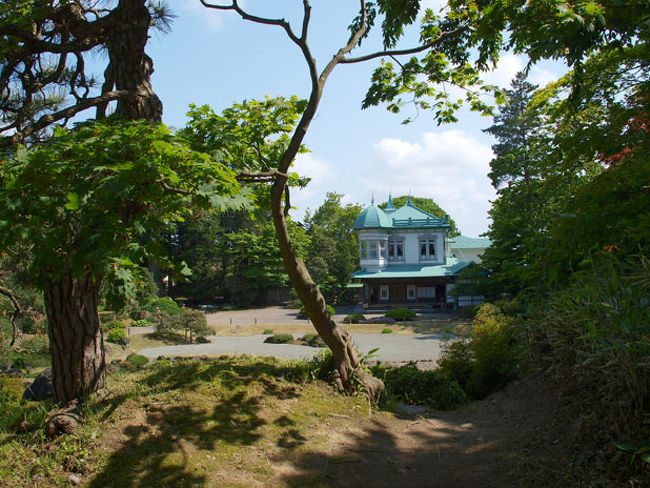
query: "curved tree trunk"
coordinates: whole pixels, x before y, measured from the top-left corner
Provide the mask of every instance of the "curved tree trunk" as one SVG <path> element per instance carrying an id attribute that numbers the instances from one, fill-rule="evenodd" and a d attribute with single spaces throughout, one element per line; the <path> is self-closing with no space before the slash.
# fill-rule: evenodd
<path id="1" fill-rule="evenodd" d="M 79 278 L 73 278 L 70 272 L 58 280 L 48 282 L 45 292 L 45 305 L 47 314 L 55 400 L 62 404 L 67 404 L 77 399 L 82 399 L 88 395 L 103 388 L 105 379 L 105 360 L 103 344 L 103 337 L 98 314 L 98 297 L 100 285 L 90 274 Z"/>
<path id="2" fill-rule="evenodd" d="M 273 220 L 283 259 L 284 266 L 297 293 L 305 307 L 307 313 L 319 335 L 332 351 L 335 363 L 335 369 L 336 381 L 340 389 L 349 392 L 361 386 L 371 402 L 379 401 L 384 391 L 384 385 L 382 381 L 368 374 L 360 365 L 360 360 L 349 333 L 333 321 L 327 312 L 325 299 L 301 259 L 297 257 L 290 239 L 283 209 L 283 197 L 285 182 L 280 179 L 274 183 L 271 195 L 271 207 Z"/>

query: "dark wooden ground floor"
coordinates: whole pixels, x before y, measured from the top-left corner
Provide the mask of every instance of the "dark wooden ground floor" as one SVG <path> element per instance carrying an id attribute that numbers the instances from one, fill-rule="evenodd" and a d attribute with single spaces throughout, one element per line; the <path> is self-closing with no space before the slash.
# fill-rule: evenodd
<path id="1" fill-rule="evenodd" d="M 444 308 L 447 302 L 447 286 L 450 282 L 448 278 L 424 278 L 419 280 L 399 279 L 390 279 L 362 280 L 363 286 L 363 303 L 367 306 L 387 306 L 387 307 L 425 305 Z"/>

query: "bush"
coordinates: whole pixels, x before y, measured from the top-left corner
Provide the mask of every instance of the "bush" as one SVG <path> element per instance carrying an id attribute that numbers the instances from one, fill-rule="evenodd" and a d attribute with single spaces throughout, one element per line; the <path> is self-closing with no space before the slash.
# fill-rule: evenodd
<path id="1" fill-rule="evenodd" d="M 145 319 L 141 319 L 139 320 L 135 320 L 129 325 L 132 327 L 151 327 L 155 325 L 154 323 L 149 321 Z"/>
<path id="2" fill-rule="evenodd" d="M 123 343 L 126 339 L 126 330 L 123 328 L 114 328 L 109 330 L 107 336 L 107 341 L 112 343 L 119 344 Z"/>
<path id="3" fill-rule="evenodd" d="M 490 303 L 485 303 L 479 307 L 472 323 L 472 333 L 470 341 L 457 341 L 443 344 L 441 356 L 438 362 L 440 369 L 454 378 L 471 399 L 480 399 L 502 388 L 508 383 L 519 376 L 521 365 L 521 355 L 515 340 L 515 329 L 513 321 L 502 313 L 499 308 Z"/>
<path id="4" fill-rule="evenodd" d="M 575 273 L 569 286 L 554 293 L 536 309 L 532 310 L 528 330 L 533 351 L 543 368 L 564 378 L 567 391 L 571 392 L 582 412 L 589 412 L 581 417 L 582 437 L 604 441 L 647 443 L 650 436 L 650 424 L 647 420 L 650 401 L 650 345 L 648 340 L 650 333 L 650 260 L 644 256 L 630 256 L 619 262 L 613 255 L 604 255 L 601 263 L 590 263 L 593 269 Z"/>
<path id="5" fill-rule="evenodd" d="M 181 314 L 181 308 L 177 305 L 175 301 L 170 298 L 166 297 L 161 297 L 163 298 L 158 298 L 150 302 L 143 308 L 148 311 L 153 313 L 157 313 L 161 312 L 167 314 L 171 316 L 176 316 Z"/>
<path id="6" fill-rule="evenodd" d="M 121 366 L 129 371 L 134 371 L 148 365 L 149 361 L 147 357 L 137 354 L 131 354 L 126 357 L 126 359 L 122 362 Z"/>
<path id="7" fill-rule="evenodd" d="M 278 333 L 274 334 L 264 341 L 268 343 L 279 344 L 292 342 L 294 339 L 292 335 L 293 334 L 283 333 Z"/>
<path id="8" fill-rule="evenodd" d="M 377 377 L 383 380 L 386 387 L 387 396 L 393 396 L 406 403 L 413 404 L 426 405 L 439 410 L 446 410 L 456 408 L 469 402 L 467 396 L 455 380 L 448 374 L 439 370 L 420 371 L 415 364 L 411 363 L 398 368 L 377 365 L 370 368 L 371 372 Z"/>
<path id="9" fill-rule="evenodd" d="M 158 338 L 167 339 L 189 343 L 193 343 L 198 338 L 213 333 L 213 331 L 207 324 L 207 320 L 205 315 L 202 311 L 185 308 L 182 308 L 177 315 L 170 315 L 166 313 L 160 313 L 159 318 L 159 322 L 155 326 L 155 333 Z"/>
<path id="10" fill-rule="evenodd" d="M 273 330 L 271 329 L 265 329 L 263 332 L 264 335 L 268 335 L 273 334 Z"/>
<path id="11" fill-rule="evenodd" d="M 324 347 L 325 345 L 323 341 L 319 335 L 311 333 L 307 334 L 306 334 L 302 337 L 302 341 L 306 342 L 309 346 L 314 347 Z"/>
<path id="12" fill-rule="evenodd" d="M 357 324 L 361 322 L 361 321 L 365 321 L 366 319 L 364 315 L 359 313 L 351 313 L 353 314 L 346 315 L 343 319 L 345 323 L 350 323 Z"/>
<path id="13" fill-rule="evenodd" d="M 23 400 L 22 396 L 25 390 L 25 386 L 21 378 L 0 375 L 0 413 L 0 432 L 5 433 L 11 433 L 15 431 L 22 422 L 26 422 L 25 428 L 30 429 L 42 425 L 45 421 L 48 415 L 49 402 L 34 402 Z"/>
<path id="14" fill-rule="evenodd" d="M 408 309 L 404 308 L 397 308 L 388 311 L 385 315 L 385 317 L 393 319 L 399 321 L 411 320 L 416 317 L 416 313 Z"/>
<path id="15" fill-rule="evenodd" d="M 386 328 L 382 329 L 381 333 L 384 334 L 388 334 L 393 333 L 393 330 L 389 328 Z"/>
<path id="16" fill-rule="evenodd" d="M 102 326 L 105 331 L 108 331 L 116 329 L 124 329 L 127 325 L 123 322 L 115 320 L 114 320 L 107 323 Z"/>

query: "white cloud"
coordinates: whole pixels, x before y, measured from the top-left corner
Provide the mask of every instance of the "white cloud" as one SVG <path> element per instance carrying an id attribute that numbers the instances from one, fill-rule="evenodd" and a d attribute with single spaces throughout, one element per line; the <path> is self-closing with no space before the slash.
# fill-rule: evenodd
<path id="1" fill-rule="evenodd" d="M 549 83 L 559 80 L 559 75 L 550 70 L 544 68 L 536 65 L 531 68 L 528 79 L 531 83 L 539 85 L 541 87 L 543 87 Z"/>
<path id="2" fill-rule="evenodd" d="M 292 211 L 292 215 L 298 220 L 302 220 L 308 207 L 313 212 L 323 203 L 327 192 L 332 190 L 332 182 L 334 178 L 334 172 L 331 164 L 326 161 L 320 160 L 310 153 L 304 153 L 298 155 L 291 169 L 304 177 L 310 177 L 311 180 L 305 189 L 292 189 L 290 194 L 291 198 L 291 205 L 297 208 Z"/>
<path id="3" fill-rule="evenodd" d="M 190 17 L 195 20 L 197 19 L 205 25 L 215 30 L 221 28 L 223 21 L 223 12 L 215 9 L 211 9 L 204 6 L 197 0 L 181 0 L 178 4 L 178 8 Z"/>
<path id="4" fill-rule="evenodd" d="M 508 88 L 511 81 L 519 71 L 522 71 L 524 67 L 524 63 L 521 57 L 511 53 L 507 53 L 501 57 L 496 68 L 484 76 L 486 83 Z"/>
<path id="5" fill-rule="evenodd" d="M 451 130 L 440 132 L 428 132 L 421 134 L 421 141 L 417 143 L 396 139 L 385 138 L 375 145 L 372 162 L 359 172 L 364 176 L 359 179 L 365 188 L 365 194 L 374 191 L 378 201 L 385 201 L 389 192 L 393 195 L 409 194 L 431 198 L 449 213 L 463 233 L 470 236 L 476 236 L 487 230 L 487 212 L 490 206 L 489 202 L 495 195 L 488 178 L 489 162 L 493 155 L 491 149 L 463 131 Z"/>

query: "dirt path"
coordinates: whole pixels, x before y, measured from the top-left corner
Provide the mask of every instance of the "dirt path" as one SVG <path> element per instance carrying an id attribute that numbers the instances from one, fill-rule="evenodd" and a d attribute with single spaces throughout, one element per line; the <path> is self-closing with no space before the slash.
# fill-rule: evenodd
<path id="1" fill-rule="evenodd" d="M 533 383 L 514 384 L 504 392 L 486 401 L 476 403 L 471 408 L 425 416 L 396 416 L 379 413 L 359 423 L 341 424 L 337 430 L 330 432 L 326 450 L 298 459 L 289 458 L 275 466 L 280 484 L 298 485 L 306 479 L 319 480 L 323 486 L 347 488 L 361 487 L 396 488 L 426 487 L 435 488 L 474 488 L 548 486 L 544 480 L 531 481 L 522 462 L 522 453 L 531 448 L 531 439 L 537 439 L 545 431 L 552 435 L 551 425 L 555 406 L 552 396 L 540 395 Z M 546 462 L 551 465 L 562 457 L 558 447 L 557 452 L 533 452 L 534 458 L 540 464 Z"/>

